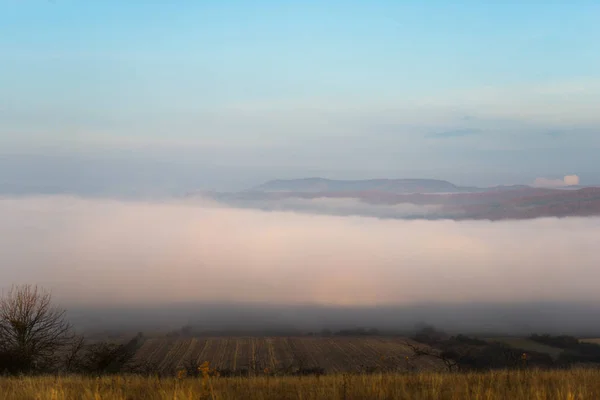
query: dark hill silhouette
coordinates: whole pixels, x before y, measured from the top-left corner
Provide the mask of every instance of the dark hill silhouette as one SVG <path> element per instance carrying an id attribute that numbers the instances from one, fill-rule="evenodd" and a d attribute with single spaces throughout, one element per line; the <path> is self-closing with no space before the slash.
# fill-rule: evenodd
<path id="1" fill-rule="evenodd" d="M 320 178 L 306 178 L 302 179 L 278 180 L 270 181 L 250 190 L 261 192 L 346 192 L 361 191 L 378 191 L 394 193 L 454 193 L 462 191 L 459 187 L 447 181 L 431 179 L 380 179 L 358 180 L 335 180 Z"/>
<path id="2" fill-rule="evenodd" d="M 270 210 L 314 212 L 336 215 L 358 215 L 388 218 L 465 219 L 486 219 L 490 220 L 513 219 L 527 219 L 543 217 L 600 216 L 600 187 L 541 188 L 519 185 L 484 188 L 458 186 L 444 180 L 426 179 L 381 179 L 359 180 L 335 180 L 320 178 L 306 178 L 287 180 L 273 180 L 244 192 L 230 193 L 204 192 L 187 195 L 210 198 L 231 206 Z M 393 206 L 406 204 L 425 207 L 401 211 Z"/>

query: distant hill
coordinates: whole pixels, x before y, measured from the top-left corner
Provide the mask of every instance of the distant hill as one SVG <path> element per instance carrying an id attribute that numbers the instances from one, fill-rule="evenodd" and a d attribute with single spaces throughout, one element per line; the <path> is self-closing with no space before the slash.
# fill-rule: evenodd
<path id="1" fill-rule="evenodd" d="M 487 187 L 487 188 L 458 186 L 448 181 L 435 179 L 376 179 L 354 180 L 335 180 L 315 177 L 309 178 L 282 180 L 272 180 L 246 191 L 253 193 L 321 193 L 372 192 L 398 194 L 444 194 L 467 193 L 502 192 L 527 189 L 533 189 L 529 186 L 523 185 L 514 185 Z"/>
<path id="2" fill-rule="evenodd" d="M 273 180 L 252 189 L 250 191 L 263 192 L 301 192 L 305 193 L 326 192 L 346 192 L 369 191 L 377 191 L 401 194 L 406 193 L 456 193 L 462 191 L 459 187 L 447 181 L 431 179 L 380 179 L 358 180 L 333 180 L 321 178 L 305 178 L 303 179 L 279 180 Z"/>
<path id="3" fill-rule="evenodd" d="M 506 199 L 501 202 L 493 202 L 462 207 L 462 211 L 467 218 L 478 219 L 527 219 L 545 217 L 561 217 L 578 216 L 583 217 L 600 215 L 600 188 L 594 187 L 572 190 L 557 190 L 544 193 Z"/>

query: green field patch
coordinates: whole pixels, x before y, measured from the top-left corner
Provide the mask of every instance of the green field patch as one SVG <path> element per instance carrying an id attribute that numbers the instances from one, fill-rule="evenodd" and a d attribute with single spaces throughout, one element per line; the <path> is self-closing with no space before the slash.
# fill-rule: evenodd
<path id="1" fill-rule="evenodd" d="M 537 352 L 547 354 L 555 360 L 557 360 L 563 351 L 563 349 L 542 344 L 526 338 L 514 337 L 496 337 L 492 338 L 486 338 L 487 341 L 492 342 L 498 342 L 503 343 L 513 348 L 522 349 L 525 351 Z"/>

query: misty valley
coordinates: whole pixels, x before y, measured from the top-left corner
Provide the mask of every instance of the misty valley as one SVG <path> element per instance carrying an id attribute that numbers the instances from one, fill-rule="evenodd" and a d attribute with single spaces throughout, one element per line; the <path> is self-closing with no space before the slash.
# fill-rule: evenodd
<path id="1" fill-rule="evenodd" d="M 428 219 L 380 215 L 382 198 L 417 195 L 396 192 L 415 190 L 446 197 L 483 194 L 488 202 L 501 196 L 510 200 L 536 188 L 457 188 L 454 193 L 421 180 L 411 180 L 407 189 L 404 181 L 351 182 L 336 191 L 314 191 L 305 187 L 295 192 L 253 190 L 237 195 L 269 205 L 268 198 L 297 199 L 308 202 L 329 197 L 332 213 L 318 202 L 305 209 L 269 209 L 232 203 L 225 198 L 195 195 L 167 200 L 127 200 L 48 195 L 0 198 L 1 234 L 5 239 L 0 261 L 20 267 L 3 276 L 3 282 L 34 283 L 65 310 L 63 316 L 68 327 L 51 350 L 20 358 L 18 332 L 10 317 L 23 312 L 21 302 L 29 298 L 35 309 L 37 293 L 18 285 L 3 300 L 4 370 L 8 373 L 38 372 L 159 376 L 318 376 L 345 373 L 373 374 L 405 372 L 423 373 L 555 369 L 600 365 L 599 296 L 593 278 L 599 257 L 595 251 L 600 218 L 575 216 L 502 220 Z M 344 200 L 353 196 L 359 185 L 376 186 L 360 193 L 379 197 L 378 203 L 355 198 L 364 211 L 346 213 Z M 552 189 L 545 196 L 579 196 L 580 189 Z"/>
<path id="2" fill-rule="evenodd" d="M 0 400 L 600 400 L 600 1 L 299 1 L 246 0 L 210 1 L 0 1 Z"/>

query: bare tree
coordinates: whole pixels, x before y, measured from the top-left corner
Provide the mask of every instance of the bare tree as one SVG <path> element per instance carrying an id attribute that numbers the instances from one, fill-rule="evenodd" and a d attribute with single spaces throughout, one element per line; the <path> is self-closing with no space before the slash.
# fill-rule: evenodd
<path id="1" fill-rule="evenodd" d="M 84 350 L 85 346 L 85 338 L 82 336 L 74 336 L 67 345 L 64 353 L 64 363 L 63 367 L 66 372 L 74 372 L 78 371 L 82 363 L 82 354 Z"/>
<path id="2" fill-rule="evenodd" d="M 47 366 L 52 362 L 58 350 L 63 346 L 67 344 L 72 335 L 71 325 L 66 321 L 66 311 L 53 306 L 50 293 L 36 286 L 28 285 L 14 286 L 0 298 L 0 349 L 6 354 L 10 354 L 13 361 L 17 364 L 13 368 L 22 373 Z"/>
<path id="3" fill-rule="evenodd" d="M 413 354 L 413 358 L 424 356 L 435 358 L 442 361 L 450 372 L 459 367 L 458 362 L 454 359 L 449 357 L 448 353 L 431 347 L 427 347 L 416 345 L 408 341 L 404 341 L 404 344 L 412 350 Z"/>

